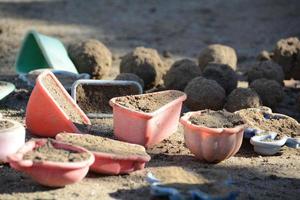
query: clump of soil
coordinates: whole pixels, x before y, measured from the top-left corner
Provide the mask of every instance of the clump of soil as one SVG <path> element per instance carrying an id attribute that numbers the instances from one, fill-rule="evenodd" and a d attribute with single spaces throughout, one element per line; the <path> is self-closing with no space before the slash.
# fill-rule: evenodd
<path id="1" fill-rule="evenodd" d="M 284 77 L 284 73 L 282 67 L 276 63 L 270 60 L 266 60 L 268 61 L 263 61 L 255 63 L 252 67 L 248 72 L 247 74 L 248 76 L 248 81 L 251 82 L 257 79 L 263 78 L 271 80 L 274 80 L 280 83 L 283 83 Z"/>
<path id="2" fill-rule="evenodd" d="M 209 63 L 213 63 L 224 64 L 228 65 L 234 70 L 236 70 L 237 61 L 237 57 L 236 53 L 234 49 L 228 46 L 223 45 L 219 44 L 208 45 L 205 49 L 204 48 L 201 52 L 198 58 L 199 66 L 201 69 L 203 71 Z"/>
<path id="3" fill-rule="evenodd" d="M 15 125 L 11 122 L 6 120 L 0 120 L 0 130 L 3 129 L 7 129 L 12 127 Z"/>
<path id="4" fill-rule="evenodd" d="M 300 42 L 298 38 L 296 37 L 289 37 L 291 38 L 282 39 L 278 41 L 273 51 L 274 54 L 272 58 L 275 62 L 282 66 L 285 73 L 285 77 L 288 79 L 292 78 L 296 79 L 300 79 L 300 71 L 299 73 L 300 68 L 300 64 L 299 59 L 297 61 L 297 56 L 299 56 L 300 52 Z"/>
<path id="5" fill-rule="evenodd" d="M 272 60 L 273 54 L 272 52 L 269 52 L 265 50 L 263 50 L 263 52 L 262 50 L 258 56 L 257 55 L 257 60 L 260 61 L 265 61 Z"/>
<path id="6" fill-rule="evenodd" d="M 250 88 L 254 89 L 260 97 L 260 98 L 262 101 L 263 105 L 273 108 L 276 107 L 277 104 L 283 100 L 284 95 L 284 91 L 282 87 L 278 82 L 274 80 L 270 80 L 262 78 L 263 79 L 258 79 L 254 81 L 250 84 Z"/>
<path id="7" fill-rule="evenodd" d="M 101 79 L 101 78 L 109 73 L 111 65 L 112 65 L 112 55 L 110 51 L 104 44 L 97 40 L 90 39 L 82 42 L 73 44 L 69 46 L 68 51 L 69 55 L 71 59 L 74 63 L 79 73 L 86 73 L 90 74 L 93 78 L 97 79 Z"/>
<path id="8" fill-rule="evenodd" d="M 103 137 L 90 135 L 89 134 L 79 135 L 72 135 L 67 133 L 65 134 L 61 134 L 61 137 L 62 136 L 60 140 L 64 142 L 83 147 L 90 151 L 105 153 L 114 154 L 122 156 L 149 156 L 146 152 L 144 147 L 140 145 L 132 144 L 111 139 Z"/>
<path id="9" fill-rule="evenodd" d="M 161 81 L 163 68 L 164 68 L 164 65 L 158 53 L 155 49 L 141 47 L 137 47 L 131 52 L 127 54 L 121 59 L 120 68 L 120 72 L 123 73 L 133 73 L 140 77 L 144 82 L 146 90 L 147 89 L 149 89 L 156 85 Z"/>
<path id="10" fill-rule="evenodd" d="M 116 103 L 120 105 L 128 108 L 135 111 L 150 113 L 155 111 L 162 107 L 163 106 L 182 96 L 182 93 L 176 92 L 169 92 L 167 93 L 152 93 L 140 95 L 128 96 L 123 97 L 116 99 Z"/>
<path id="11" fill-rule="evenodd" d="M 79 84 L 76 89 L 76 101 L 80 108 L 86 113 L 100 113 L 111 114 L 112 112 L 112 107 L 110 107 L 109 102 L 110 99 L 116 97 L 130 95 L 139 94 L 139 90 L 135 87 L 132 85 L 95 85 L 83 84 Z"/>
<path id="12" fill-rule="evenodd" d="M 56 162 L 79 162 L 85 160 L 87 160 L 90 156 L 88 153 L 82 152 L 81 153 L 70 150 L 60 149 L 62 148 L 57 148 L 52 144 L 51 140 L 48 140 L 44 145 L 36 148 L 32 151 L 29 152 L 24 155 L 23 159 L 26 160 L 31 160 L 35 162 L 49 161 Z"/>
<path id="13" fill-rule="evenodd" d="M 189 120 L 192 124 L 203 126 L 211 128 L 231 128 L 235 127 L 239 125 L 245 124 L 244 120 L 237 114 L 232 113 L 225 111 L 226 110 L 220 111 L 205 110 L 200 113 L 202 114 L 195 114 L 190 117 Z"/>
<path id="14" fill-rule="evenodd" d="M 194 110 L 200 110 L 207 109 L 218 110 L 223 108 L 223 106 L 225 98 L 225 91 L 216 81 L 207 79 L 203 77 L 199 76 L 191 80 L 188 84 L 184 90 L 184 91 L 187 95 L 187 97 L 186 104 L 189 109 Z"/>
<path id="15" fill-rule="evenodd" d="M 131 73 L 121 73 L 117 75 L 115 79 L 116 80 L 121 80 L 134 81 L 139 83 L 143 89 L 144 87 L 144 81 L 139 77 L 135 74 Z"/>
<path id="16" fill-rule="evenodd" d="M 164 79 L 164 83 L 166 87 L 166 88 L 170 89 L 179 90 L 183 91 L 189 81 L 196 77 L 201 75 L 201 71 L 195 62 L 191 60 L 187 59 L 184 59 L 177 61 L 172 65 L 170 69 L 166 74 L 163 79 Z"/>
<path id="17" fill-rule="evenodd" d="M 85 120 L 84 120 L 82 115 L 79 111 L 74 105 L 70 103 L 70 99 L 66 96 L 69 94 L 66 94 L 60 89 L 58 85 L 53 79 L 50 75 L 46 75 L 42 81 L 43 84 L 46 89 L 57 103 L 59 107 L 63 110 L 65 114 L 69 116 L 69 117 L 73 123 L 84 124 L 85 124 Z"/>
<path id="18" fill-rule="evenodd" d="M 300 135 L 300 126 L 297 121 L 289 117 L 282 117 L 284 116 L 277 117 L 276 114 L 267 113 L 259 110 L 260 109 L 244 109 L 239 111 L 238 112 L 238 113 L 245 121 L 248 127 L 253 128 L 254 128 L 266 131 L 272 131 L 277 133 L 279 137 L 286 135 L 290 137 L 295 137 Z M 268 116 L 269 119 L 266 119 L 265 116 Z"/>
<path id="19" fill-rule="evenodd" d="M 253 89 L 249 88 L 237 88 L 231 92 L 227 98 L 227 100 L 224 107 L 227 111 L 232 112 L 239 111 L 237 110 L 248 108 L 255 108 L 261 106 L 262 103 L 261 102 L 259 95 Z"/>
<path id="20" fill-rule="evenodd" d="M 154 171 L 153 174 L 154 176 L 161 181 L 161 186 L 164 187 L 171 187 L 177 189 L 181 194 L 188 197 L 188 191 L 191 190 L 197 190 L 197 189 L 210 195 L 222 196 L 223 193 L 223 195 L 229 191 L 225 188 L 219 184 L 219 185 L 213 181 L 206 178 L 200 174 L 197 174 L 194 172 L 186 170 L 180 167 L 161 167 Z"/>
<path id="21" fill-rule="evenodd" d="M 236 73 L 229 65 L 223 64 L 219 64 L 212 63 L 208 64 L 203 72 L 203 76 L 208 79 L 214 80 L 222 86 L 225 90 L 227 94 L 228 94 L 237 87 L 238 78 Z"/>

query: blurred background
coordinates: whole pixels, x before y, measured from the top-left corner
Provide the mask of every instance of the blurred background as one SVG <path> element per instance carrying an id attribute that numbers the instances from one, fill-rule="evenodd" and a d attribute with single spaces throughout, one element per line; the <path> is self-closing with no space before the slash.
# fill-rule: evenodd
<path id="1" fill-rule="evenodd" d="M 170 65 L 177 59 L 185 57 L 196 59 L 202 48 L 213 43 L 221 43 L 231 46 L 236 49 L 238 56 L 238 69 L 243 70 L 258 55 L 261 50 L 272 50 L 279 39 L 294 36 L 300 37 L 300 1 L 296 0 L 283 1 L 279 0 L 232 0 L 228 1 L 216 0 L 206 0 L 184 1 L 178 0 L 148 1 L 126 0 L 122 1 L 74 0 L 67 1 L 59 0 L 47 0 L 43 1 L 33 0 L 0 0 L 0 73 L 10 74 L 14 73 L 14 64 L 17 52 L 23 38 L 28 30 L 35 29 L 40 32 L 48 35 L 57 37 L 63 41 L 66 46 L 82 39 L 97 39 L 104 43 L 113 53 L 113 65 L 116 69 L 111 73 L 117 73 L 121 56 L 130 51 L 137 46 L 143 46 L 157 49 L 162 55 L 166 55 L 163 61 Z"/>

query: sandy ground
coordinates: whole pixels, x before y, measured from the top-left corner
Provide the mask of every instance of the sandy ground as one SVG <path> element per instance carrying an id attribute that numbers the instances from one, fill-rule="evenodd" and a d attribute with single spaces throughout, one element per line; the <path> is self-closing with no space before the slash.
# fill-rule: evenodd
<path id="1" fill-rule="evenodd" d="M 133 1 L 83 1 L 79 0 L 65 1 L 6 1 L 0 0 L 0 80 L 7 80 L 15 83 L 17 87 L 16 91 L 5 100 L 0 102 L 0 111 L 5 117 L 24 122 L 25 109 L 31 91 L 14 75 L 14 64 L 17 52 L 24 34 L 31 29 L 35 29 L 43 33 L 58 37 L 67 45 L 82 39 L 95 38 L 105 43 L 113 51 L 114 61 L 112 71 L 108 78 L 113 78 L 118 71 L 119 58 L 134 47 L 141 45 L 156 48 L 161 53 L 167 51 L 171 53 L 172 57 L 163 59 L 168 66 L 177 59 L 185 57 L 195 59 L 202 48 L 211 43 L 222 43 L 234 47 L 237 51 L 239 59 L 239 72 L 243 73 L 261 50 L 266 49 L 271 50 L 278 39 L 291 36 L 300 36 L 300 2 L 296 0 L 292 1 L 268 0 L 246 1 L 233 0 L 225 2 L 220 0 L 210 1 L 149 1 L 145 2 Z M 202 168 L 230 175 L 235 182 L 234 187 L 241 192 L 240 199 L 298 199 L 300 194 L 300 151 L 285 147 L 281 153 L 275 156 L 263 157 L 254 154 L 251 146 L 248 141 L 244 141 L 241 150 L 233 157 L 218 164 L 207 164 L 197 161 L 184 146 L 182 128 L 166 140 L 147 151 L 153 156 L 151 161 L 144 170 L 127 175 L 119 176 L 103 176 L 92 174 L 79 183 L 58 189 L 51 189 L 40 186 L 23 174 L 14 171 L 7 165 L 0 165 L 0 199 L 109 199 L 113 198 L 122 199 L 149 199 L 149 188 L 145 180 L 146 171 L 154 171 L 161 166 L 182 166 L 193 170 L 198 173 L 203 173 Z M 299 119 L 299 113 L 293 104 L 288 106 L 284 105 L 278 109 Z M 104 128 L 108 135 L 111 135 L 111 124 Z M 286 98 L 295 95 L 295 91 Z"/>

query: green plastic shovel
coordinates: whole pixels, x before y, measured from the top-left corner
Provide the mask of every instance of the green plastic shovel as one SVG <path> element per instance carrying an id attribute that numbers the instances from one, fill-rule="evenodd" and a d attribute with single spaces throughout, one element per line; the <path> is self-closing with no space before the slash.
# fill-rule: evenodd
<path id="1" fill-rule="evenodd" d="M 78 72 L 74 65 L 68 56 L 67 52 L 64 46 L 61 41 L 55 38 L 44 35 L 39 33 L 35 31 L 29 31 L 26 36 L 23 42 L 16 61 L 16 71 L 19 73 L 27 73 L 33 70 L 37 69 L 46 68 L 50 68 L 72 72 L 78 74 Z"/>

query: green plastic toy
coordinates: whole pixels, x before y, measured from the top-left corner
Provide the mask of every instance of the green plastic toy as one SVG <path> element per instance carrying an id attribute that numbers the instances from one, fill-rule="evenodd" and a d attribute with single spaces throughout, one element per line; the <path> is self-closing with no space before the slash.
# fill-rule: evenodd
<path id="1" fill-rule="evenodd" d="M 23 42 L 16 61 L 16 71 L 19 73 L 27 73 L 33 70 L 37 69 L 46 68 L 50 68 L 72 72 L 78 74 L 78 72 L 74 65 L 68 56 L 67 52 L 64 46 L 61 41 L 55 38 L 44 35 L 39 33 L 35 31 L 29 31 L 26 36 Z"/>

